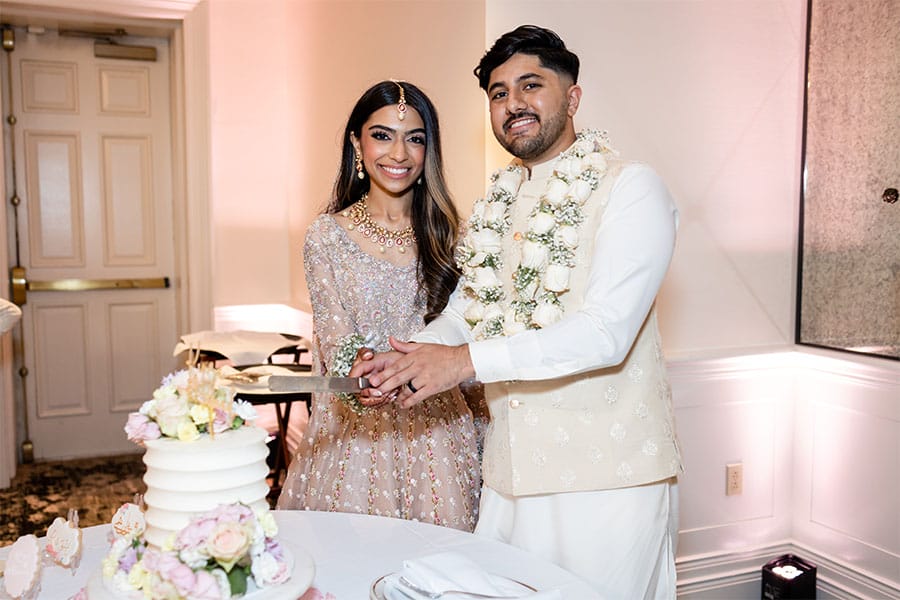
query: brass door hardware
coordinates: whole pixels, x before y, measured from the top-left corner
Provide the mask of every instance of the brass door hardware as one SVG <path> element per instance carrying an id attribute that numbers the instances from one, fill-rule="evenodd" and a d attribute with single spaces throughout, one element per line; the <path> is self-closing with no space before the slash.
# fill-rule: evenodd
<path id="1" fill-rule="evenodd" d="M 19 306 L 26 304 L 28 291 L 58 291 L 62 292 L 125 289 L 162 289 L 171 287 L 169 277 L 147 278 L 99 279 L 80 279 L 76 278 L 41 281 L 31 281 L 27 280 L 24 267 L 12 267 L 11 272 L 12 301 Z"/>

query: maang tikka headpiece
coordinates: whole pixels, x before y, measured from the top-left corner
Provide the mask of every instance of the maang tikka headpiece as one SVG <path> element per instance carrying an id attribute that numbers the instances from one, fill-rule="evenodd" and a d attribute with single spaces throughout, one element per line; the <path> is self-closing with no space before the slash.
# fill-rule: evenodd
<path id="1" fill-rule="evenodd" d="M 404 120 L 406 115 L 407 110 L 407 106 L 405 96 L 405 91 L 399 80 L 391 79 L 399 88 L 399 100 L 397 105 L 398 115 L 399 120 Z"/>

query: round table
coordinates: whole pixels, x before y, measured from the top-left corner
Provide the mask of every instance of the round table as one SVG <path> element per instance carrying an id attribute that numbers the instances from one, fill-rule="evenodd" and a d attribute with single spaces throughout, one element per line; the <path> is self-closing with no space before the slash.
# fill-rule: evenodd
<path id="1" fill-rule="evenodd" d="M 599 595 L 578 577 L 553 564 L 515 547 L 479 536 L 440 526 L 391 518 L 352 514 L 303 511 L 273 511 L 279 527 L 279 538 L 293 548 L 305 551 L 313 557 L 316 571 L 312 586 L 341 600 L 367 600 L 374 581 L 384 575 L 401 569 L 403 560 L 445 551 L 455 551 L 472 558 L 487 571 L 523 582 L 539 590 L 560 589 L 562 598 L 599 599 Z M 80 564 L 74 573 L 57 566 L 44 564 L 39 599 L 65 600 L 85 586 L 88 579 L 98 568 L 108 548 L 109 524 L 83 529 L 83 552 Z M 4 559 L 9 550 L 0 547 L 0 559 Z"/>

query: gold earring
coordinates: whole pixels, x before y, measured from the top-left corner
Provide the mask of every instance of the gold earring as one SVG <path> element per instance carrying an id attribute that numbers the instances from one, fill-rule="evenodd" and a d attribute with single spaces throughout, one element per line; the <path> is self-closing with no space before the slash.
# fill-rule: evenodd
<path id="1" fill-rule="evenodd" d="M 361 154 L 357 151 L 355 161 L 355 168 L 357 172 L 357 177 L 360 179 L 364 179 L 365 176 L 364 173 Z"/>

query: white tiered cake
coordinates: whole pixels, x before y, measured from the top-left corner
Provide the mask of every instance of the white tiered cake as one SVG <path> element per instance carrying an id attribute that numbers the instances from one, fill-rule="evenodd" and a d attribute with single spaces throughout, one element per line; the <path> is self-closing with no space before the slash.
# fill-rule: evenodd
<path id="1" fill-rule="evenodd" d="M 266 430 L 251 426 L 245 426 L 211 436 L 205 435 L 196 441 L 184 442 L 170 437 L 146 441 L 146 451 L 143 460 L 147 468 L 143 479 L 148 488 L 145 495 L 147 528 L 144 535 L 150 545 L 160 548 L 169 536 L 187 525 L 191 517 L 220 505 L 240 502 L 254 508 L 267 508 L 266 497 L 269 491 L 266 479 L 269 470 L 266 461 L 268 449 L 265 442 Z"/>
<path id="2" fill-rule="evenodd" d="M 170 580 L 166 569 L 179 564 L 188 566 L 195 574 L 188 581 L 197 588 L 204 586 L 203 598 L 220 597 L 213 591 L 218 588 L 226 599 L 234 588 L 232 569 L 243 569 L 247 598 L 295 600 L 309 588 L 314 572 L 313 560 L 306 553 L 286 547 L 276 539 L 277 525 L 268 510 L 266 431 L 251 425 L 256 413 L 247 403 L 234 401 L 231 390 L 218 385 L 215 369 L 191 368 L 168 376 L 138 413 L 132 413 L 125 428 L 129 438 L 145 446 L 145 511 L 134 505 L 124 505 L 112 522 L 116 537 L 101 569 L 91 577 L 86 591 L 89 599 L 138 598 L 163 594 L 167 597 L 191 598 L 195 593 L 178 589 L 186 580 Z M 220 531 L 232 542 L 243 540 L 239 556 L 222 556 Z"/>

